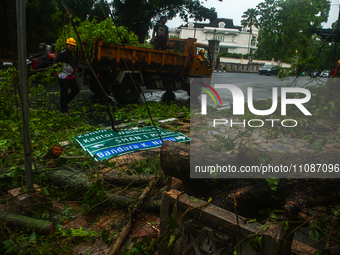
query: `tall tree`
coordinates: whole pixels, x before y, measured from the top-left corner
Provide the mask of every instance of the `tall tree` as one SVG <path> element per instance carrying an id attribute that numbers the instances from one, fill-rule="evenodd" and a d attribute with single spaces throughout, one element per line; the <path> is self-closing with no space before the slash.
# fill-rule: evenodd
<path id="1" fill-rule="evenodd" d="M 251 56 L 250 47 L 252 35 L 252 27 L 258 28 L 259 26 L 259 25 L 257 18 L 258 14 L 259 16 L 259 12 L 258 10 L 254 8 L 251 8 L 244 12 L 242 16 L 243 20 L 241 20 L 241 24 L 244 28 L 249 27 L 250 32 L 249 36 L 248 47 L 249 60 L 251 61 Z"/>
<path id="2" fill-rule="evenodd" d="M 266 59 L 277 58 L 277 54 L 279 54 L 276 49 L 278 48 L 277 43 L 279 45 L 281 32 L 280 25 L 278 21 L 277 16 L 279 11 L 278 7 L 278 3 L 274 0 L 266 0 L 260 3 L 257 7 L 259 11 L 259 24 L 260 28 L 258 38 L 258 49 L 255 54 L 257 59 Z"/>
<path id="3" fill-rule="evenodd" d="M 102 21 L 109 17 L 110 17 L 110 5 L 104 0 L 98 0 L 94 5 L 88 17 L 89 20 L 95 19 L 98 21 Z"/>
<path id="4" fill-rule="evenodd" d="M 115 24 L 121 26 L 125 26 L 139 37 L 139 42 L 143 43 L 149 30 L 152 26 L 152 21 L 158 18 L 162 15 L 167 15 L 168 19 L 174 18 L 177 14 L 186 21 L 190 18 L 195 18 L 195 20 L 200 21 L 208 19 L 211 20 L 216 19 L 217 15 L 215 8 L 208 9 L 200 4 L 200 1 L 196 0 L 151 0 L 147 1 L 141 0 L 115 0 L 112 2 L 113 10 L 113 15 Z"/>
<path id="5" fill-rule="evenodd" d="M 62 0 L 69 10 L 73 16 L 74 17 L 76 17 L 82 20 L 83 21 L 88 18 L 88 16 L 91 12 L 96 0 Z M 57 0 L 58 2 L 59 9 L 61 10 L 63 14 L 66 14 L 66 12 L 64 8 L 61 4 L 61 0 Z"/>
<path id="6" fill-rule="evenodd" d="M 259 37 L 258 50 L 256 54 L 259 58 L 266 59 L 274 58 L 286 61 L 291 61 L 293 57 L 305 58 L 309 57 L 314 49 L 311 42 L 312 38 L 312 34 L 308 28 L 320 28 L 322 23 L 327 21 L 330 8 L 330 0 L 266 0 L 257 6 L 260 15 L 259 22 L 260 26 Z"/>

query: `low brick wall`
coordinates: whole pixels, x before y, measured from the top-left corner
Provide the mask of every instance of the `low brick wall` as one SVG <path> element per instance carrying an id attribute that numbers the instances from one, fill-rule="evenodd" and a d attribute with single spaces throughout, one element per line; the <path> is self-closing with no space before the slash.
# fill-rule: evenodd
<path id="1" fill-rule="evenodd" d="M 232 255 L 236 249 L 237 254 L 250 255 L 290 255 L 292 241 L 294 234 L 290 233 L 294 228 L 290 226 L 288 231 L 284 221 L 276 223 L 267 222 L 264 226 L 256 222 L 249 223 L 246 219 L 231 212 L 210 204 L 198 199 L 193 199 L 186 194 L 176 190 L 171 190 L 168 192 L 164 192 L 162 198 L 160 226 L 161 237 L 166 232 L 169 222 L 170 215 L 173 215 L 178 221 L 182 234 L 181 238 L 176 243 L 172 255 L 199 254 Z M 252 248 L 251 241 L 260 236 L 262 237 L 262 250 L 257 252 Z"/>
<path id="2" fill-rule="evenodd" d="M 260 68 L 264 65 L 262 64 L 253 63 L 249 65 L 248 64 L 232 63 L 221 63 L 217 66 L 217 70 L 221 71 L 232 72 L 252 73 L 257 73 L 259 69 Z"/>

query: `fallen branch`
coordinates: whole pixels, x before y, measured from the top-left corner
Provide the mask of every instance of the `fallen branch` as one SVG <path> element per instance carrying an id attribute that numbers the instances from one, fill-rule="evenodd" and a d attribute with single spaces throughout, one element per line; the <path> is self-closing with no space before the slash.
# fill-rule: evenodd
<path id="1" fill-rule="evenodd" d="M 153 180 L 150 181 L 148 187 L 146 187 L 143 191 L 143 192 L 139 197 L 137 201 L 138 201 L 132 209 L 129 214 L 126 222 L 118 238 L 110 250 L 108 254 L 109 255 L 117 255 L 119 252 L 121 246 L 131 229 L 132 223 L 132 219 L 140 212 L 143 205 L 145 205 L 146 200 L 149 196 L 149 194 L 156 184 L 159 178 L 159 175 L 156 175 Z"/>
<path id="2" fill-rule="evenodd" d="M 33 229 L 37 234 L 44 235 L 49 235 L 53 234 L 55 226 L 53 222 L 37 219 L 21 215 L 15 214 L 6 214 L 5 212 L 1 211 L 0 212 L 0 221 L 2 221 L 8 226 L 17 226 L 22 227 L 26 229 Z"/>

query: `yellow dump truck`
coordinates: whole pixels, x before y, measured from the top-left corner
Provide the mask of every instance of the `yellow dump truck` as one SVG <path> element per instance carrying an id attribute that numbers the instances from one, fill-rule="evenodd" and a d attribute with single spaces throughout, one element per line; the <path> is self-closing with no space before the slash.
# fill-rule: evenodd
<path id="1" fill-rule="evenodd" d="M 135 83 L 139 91 L 142 85 L 147 89 L 155 89 L 167 91 L 186 90 L 190 96 L 190 78 L 199 77 L 205 78 L 212 76 L 211 56 L 206 45 L 197 43 L 196 39 L 190 38 L 188 39 L 170 39 L 167 49 L 165 51 L 143 48 L 132 46 L 125 46 L 107 43 L 97 39 L 93 44 L 93 48 L 90 62 L 94 70 L 102 85 L 108 94 L 112 94 L 116 100 L 122 103 L 132 103 L 137 101 L 140 93 L 136 90 Z M 93 93 L 99 96 L 103 93 L 88 67 L 83 63 L 81 66 L 84 71 L 84 83 L 88 85 Z M 196 57 L 201 49 L 205 49 L 205 57 L 209 60 L 201 61 Z"/>

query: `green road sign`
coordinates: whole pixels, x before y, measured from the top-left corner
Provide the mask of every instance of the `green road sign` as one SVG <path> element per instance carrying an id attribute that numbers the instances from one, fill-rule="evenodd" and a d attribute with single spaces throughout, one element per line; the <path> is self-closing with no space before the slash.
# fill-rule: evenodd
<path id="1" fill-rule="evenodd" d="M 162 146 L 162 141 L 167 140 L 174 142 L 187 142 L 191 139 L 181 133 L 177 132 L 168 131 L 161 128 L 149 127 L 145 127 L 138 129 L 124 130 L 117 133 L 116 131 L 106 129 L 104 130 L 99 130 L 75 137 L 80 146 L 98 161 L 110 158 L 114 156 L 121 155 L 141 150 L 153 149 Z M 160 139 L 160 135 L 162 139 Z"/>

